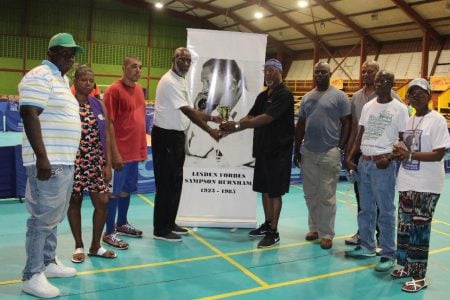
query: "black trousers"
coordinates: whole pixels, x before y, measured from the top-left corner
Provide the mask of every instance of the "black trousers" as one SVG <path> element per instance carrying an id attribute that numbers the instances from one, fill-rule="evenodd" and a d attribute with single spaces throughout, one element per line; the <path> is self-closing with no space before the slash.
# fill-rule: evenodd
<path id="1" fill-rule="evenodd" d="M 154 226 L 154 235 L 163 236 L 171 232 L 175 225 L 175 221 L 179 205 L 182 187 L 183 177 L 183 168 L 185 157 L 185 136 L 184 131 L 169 130 L 154 126 L 151 133 L 152 141 L 153 168 L 154 170 L 156 191 L 153 222 Z"/>

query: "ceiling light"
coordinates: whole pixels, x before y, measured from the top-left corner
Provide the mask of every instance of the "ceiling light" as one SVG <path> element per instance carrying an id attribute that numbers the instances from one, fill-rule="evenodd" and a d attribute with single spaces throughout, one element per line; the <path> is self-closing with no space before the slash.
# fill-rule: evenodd
<path id="1" fill-rule="evenodd" d="M 262 19 L 263 18 L 263 14 L 259 11 L 257 11 L 256 13 L 255 11 L 254 17 L 257 19 Z"/>
<path id="2" fill-rule="evenodd" d="M 326 26 L 324 22 L 320 22 L 320 26 L 323 30 Z"/>
<path id="3" fill-rule="evenodd" d="M 301 0 L 297 2 L 297 5 L 301 8 L 306 8 L 308 5 L 308 1 L 304 0 Z"/>
<path id="4" fill-rule="evenodd" d="M 163 3 L 159 1 L 155 3 L 155 7 L 158 9 L 162 9 L 164 5 L 163 4 Z"/>

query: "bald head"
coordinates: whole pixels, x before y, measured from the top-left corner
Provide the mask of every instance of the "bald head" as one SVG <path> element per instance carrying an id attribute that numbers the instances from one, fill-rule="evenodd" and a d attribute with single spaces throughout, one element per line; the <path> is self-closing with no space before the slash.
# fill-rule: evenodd
<path id="1" fill-rule="evenodd" d="M 364 62 L 361 68 L 361 76 L 363 83 L 366 87 L 374 87 L 374 81 L 376 73 L 379 71 L 379 64 L 375 61 L 371 60 L 373 61 L 368 61 Z"/>
<path id="2" fill-rule="evenodd" d="M 191 63 L 191 56 L 190 52 L 187 48 L 183 47 L 178 47 L 174 52 L 174 54 L 172 58 L 172 69 L 175 73 L 181 77 L 185 76 L 189 70 Z"/>
<path id="3" fill-rule="evenodd" d="M 324 62 L 319 62 L 314 66 L 314 70 L 313 75 L 317 86 L 317 90 L 322 91 L 326 90 L 329 88 L 330 84 L 330 76 L 331 78 L 330 66 L 328 63 Z"/>

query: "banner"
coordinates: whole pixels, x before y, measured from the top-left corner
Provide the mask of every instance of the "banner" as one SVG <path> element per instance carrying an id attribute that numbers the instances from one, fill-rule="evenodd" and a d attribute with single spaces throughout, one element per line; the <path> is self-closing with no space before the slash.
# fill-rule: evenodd
<path id="1" fill-rule="evenodd" d="M 186 160 L 184 166 L 184 181 L 177 221 L 182 226 L 234 227 L 254 228 L 256 224 L 256 194 L 252 189 L 254 159 L 252 153 L 253 130 L 246 130 L 226 136 L 217 142 L 195 124 L 191 124 L 186 136 Z M 247 33 L 193 29 L 188 29 L 187 46 L 192 56 L 192 64 L 188 76 L 189 90 L 195 107 L 209 115 L 221 114 L 222 118 L 238 121 L 247 115 L 263 86 L 263 68 L 267 39 L 267 35 Z M 210 122 L 209 125 L 215 129 L 219 126 Z"/>

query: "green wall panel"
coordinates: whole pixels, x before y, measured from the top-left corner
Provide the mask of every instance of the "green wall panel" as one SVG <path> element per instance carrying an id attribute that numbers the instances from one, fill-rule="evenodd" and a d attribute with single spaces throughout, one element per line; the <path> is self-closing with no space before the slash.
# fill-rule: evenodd
<path id="1" fill-rule="evenodd" d="M 25 70 L 29 70 L 38 65 L 47 57 L 48 40 L 53 35 L 59 32 L 68 32 L 73 35 L 77 43 L 85 49 L 84 54 L 78 54 L 75 59 L 77 66 L 91 63 L 93 69 L 96 74 L 118 75 L 117 77 L 105 76 L 97 76 L 97 81 L 101 84 L 109 84 L 121 76 L 123 59 L 127 56 L 136 56 L 143 62 L 141 85 L 148 89 L 150 99 L 154 98 L 155 91 L 158 80 L 153 78 L 149 83 L 146 77 L 160 78 L 171 66 L 171 60 L 174 49 L 186 45 L 186 27 L 192 28 L 196 26 L 181 19 L 161 15 L 157 12 L 135 8 L 117 1 L 97 0 L 27 0 L 1 1 L 0 17 L 0 68 L 15 70 L 22 70 L 25 57 Z M 15 94 L 18 92 L 16 86 L 23 73 L 19 72 L 2 72 L 0 84 L 0 90 Z M 24 19 L 26 11 L 29 19 Z M 67 75 L 73 75 L 73 69 Z M 92 24 L 89 23 L 92 15 Z M 92 28 L 91 34 L 88 28 Z"/>
<path id="2" fill-rule="evenodd" d="M 83 0 L 78 1 L 72 0 L 35 0 L 33 1 L 28 1 L 29 7 L 29 20 L 30 24 L 29 33 L 32 36 L 48 38 L 59 32 L 67 32 L 72 34 L 78 40 L 86 40 L 87 36 L 89 20 L 89 1 Z"/>
<path id="3" fill-rule="evenodd" d="M 151 48 L 151 67 L 154 68 L 160 68 L 169 69 L 171 66 L 171 62 L 173 55 L 175 49 L 169 49 Z"/>
<path id="4" fill-rule="evenodd" d="M 126 56 L 135 56 L 139 58 L 144 65 L 148 65 L 148 48 L 139 46 L 124 45 L 102 44 L 96 43 L 93 46 L 92 64 L 97 64 L 118 65 L 122 65 L 123 61 Z"/>
<path id="5" fill-rule="evenodd" d="M 1 57 L 0 58 L 0 64 L 1 68 L 10 69 L 22 69 L 22 59 L 13 58 Z"/>
<path id="6" fill-rule="evenodd" d="M 153 77 L 162 77 L 170 68 L 170 64 L 168 68 L 153 68 L 153 66 L 150 70 L 150 76 Z"/>
<path id="7" fill-rule="evenodd" d="M 109 74 L 121 76 L 122 72 L 121 65 L 115 65 L 97 64 L 93 63 L 91 68 L 93 69 L 95 73 L 104 74 Z"/>
<path id="8" fill-rule="evenodd" d="M 159 81 L 160 80 L 156 80 L 152 79 L 151 81 L 150 79 L 150 87 L 149 96 L 149 100 L 155 100 L 156 88 Z"/>
<path id="9" fill-rule="evenodd" d="M 16 35 L 20 35 L 22 32 L 23 26 L 21 21 L 24 9 L 24 1 L 16 0 L 18 1 L 9 1 L 1 0 L 0 19 L 0 34 Z"/>
<path id="10" fill-rule="evenodd" d="M 6 36 L 0 35 L 0 57 L 22 58 L 23 56 L 23 38 L 18 36 Z"/>
<path id="11" fill-rule="evenodd" d="M 94 19 L 95 26 L 93 33 L 93 37 L 94 41 L 105 43 L 125 44 L 130 45 L 147 46 L 149 21 L 148 15 L 141 13 L 106 10 L 97 10 Z"/>
<path id="12" fill-rule="evenodd" d="M 42 62 L 46 57 L 43 57 L 45 58 L 33 60 L 29 59 L 26 62 L 26 69 L 29 70 L 35 67 L 36 66 L 40 65 Z"/>
<path id="13" fill-rule="evenodd" d="M 22 73 L 14 72 L 1 72 L 0 70 L 0 95 L 18 95 L 18 85 L 23 76 L 22 77 Z"/>

